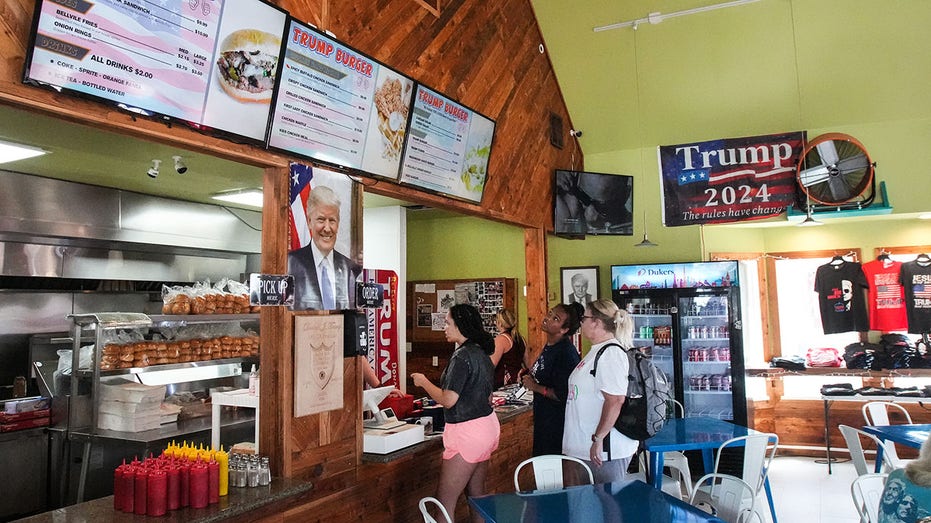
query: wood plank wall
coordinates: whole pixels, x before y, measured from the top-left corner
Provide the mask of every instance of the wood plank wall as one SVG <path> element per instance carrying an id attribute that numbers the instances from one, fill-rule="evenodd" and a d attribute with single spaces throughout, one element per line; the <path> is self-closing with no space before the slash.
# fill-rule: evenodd
<path id="1" fill-rule="evenodd" d="M 579 143 L 567 134 L 572 125 L 548 57 L 539 51 L 543 42 L 529 0 L 443 0 L 437 17 L 415 0 L 340 1 L 318 0 L 282 0 L 275 2 L 297 18 L 333 32 L 337 38 L 497 121 L 497 125 L 485 196 L 480 205 L 467 204 L 387 182 L 367 180 L 367 191 L 525 227 L 527 299 L 532 345 L 543 343 L 538 327 L 546 308 L 545 232 L 551 229 L 552 173 L 555 168 L 584 168 Z M 286 219 L 286 171 L 289 157 L 207 136 L 181 126 L 167 127 L 162 123 L 139 118 L 98 103 L 23 85 L 21 80 L 35 0 L 5 0 L 0 3 L 0 102 L 102 129 L 265 168 L 265 209 L 276 209 L 263 215 L 263 271 L 280 272 L 285 265 Z M 293 313 L 281 308 L 262 309 L 262 416 L 261 439 L 263 451 L 271 456 L 274 474 L 313 479 L 322 492 L 336 492 L 357 484 L 361 450 L 359 369 L 354 360 L 345 360 L 347 408 L 343 411 L 295 419 L 292 410 Z M 548 129 L 551 114 L 562 120 L 564 148 L 551 146 Z"/>

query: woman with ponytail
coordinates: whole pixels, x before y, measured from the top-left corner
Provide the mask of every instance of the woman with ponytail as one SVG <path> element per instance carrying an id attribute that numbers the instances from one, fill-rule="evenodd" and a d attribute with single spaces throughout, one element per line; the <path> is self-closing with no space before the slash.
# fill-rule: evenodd
<path id="1" fill-rule="evenodd" d="M 491 453 L 497 448 L 500 435 L 500 426 L 490 401 L 493 389 L 494 367 L 491 359 L 495 346 L 493 337 L 484 330 L 479 312 L 472 305 L 456 304 L 448 311 L 444 331 L 448 341 L 455 343 L 456 347 L 442 376 L 440 386 L 435 385 L 421 373 L 411 373 L 414 385 L 423 388 L 429 396 L 444 408 L 445 424 L 443 436 L 444 450 L 437 497 L 455 522 L 455 506 L 464 489 L 469 497 L 485 494 L 485 479 Z M 481 522 L 481 517 L 473 511 L 472 520 Z"/>
<path id="2" fill-rule="evenodd" d="M 613 427 L 627 396 L 629 364 L 625 350 L 632 347 L 633 320 L 625 310 L 620 309 L 611 300 L 601 299 L 588 303 L 581 321 L 581 334 L 593 345 L 570 376 L 563 442 L 563 453 L 583 460 L 591 467 L 596 483 L 604 483 L 623 479 L 632 456 L 638 448 L 638 442 L 623 435 Z M 597 362 L 597 371 L 592 373 L 596 357 L 601 350 L 605 348 Z"/>
<path id="3" fill-rule="evenodd" d="M 526 370 L 523 366 L 523 362 L 526 344 L 517 327 L 517 321 L 514 313 L 507 309 L 500 309 L 496 316 L 496 326 L 499 333 L 494 339 L 495 348 L 491 358 L 492 362 L 495 367 L 495 381 L 494 385 L 496 389 L 508 384 L 519 383 L 520 375 Z"/>

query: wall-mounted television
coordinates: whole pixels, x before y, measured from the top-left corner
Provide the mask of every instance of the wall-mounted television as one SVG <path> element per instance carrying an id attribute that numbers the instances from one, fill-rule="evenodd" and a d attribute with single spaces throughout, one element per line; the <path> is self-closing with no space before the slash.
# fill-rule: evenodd
<path id="1" fill-rule="evenodd" d="M 243 0 L 230 5 L 223 1 L 148 2 L 37 0 L 30 44 L 26 54 L 23 82 L 102 100 L 138 114 L 185 121 L 200 129 L 243 138 L 248 142 L 264 142 L 281 49 L 281 40 L 288 15 L 286 11 L 259 0 Z"/>
<path id="2" fill-rule="evenodd" d="M 287 33 L 280 84 L 269 128 L 268 147 L 341 168 L 355 169 L 397 181 L 414 86 L 412 80 L 328 36 L 292 19 Z"/>
<path id="3" fill-rule="evenodd" d="M 633 234 L 633 176 L 566 170 L 556 170 L 554 178 L 554 233 L 561 236 L 572 237 L 583 237 L 587 235 L 625 235 L 629 236 Z"/>
<path id="4" fill-rule="evenodd" d="M 413 109 L 401 169 L 400 181 L 429 191 L 475 203 L 481 203 L 486 183 L 495 127 L 494 121 L 418 83 L 414 99 Z"/>

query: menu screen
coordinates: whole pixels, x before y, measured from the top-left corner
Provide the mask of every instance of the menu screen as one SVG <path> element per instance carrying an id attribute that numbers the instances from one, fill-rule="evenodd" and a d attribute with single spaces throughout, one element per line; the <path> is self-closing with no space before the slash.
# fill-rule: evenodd
<path id="1" fill-rule="evenodd" d="M 454 197 L 478 203 L 482 200 L 495 125 L 493 121 L 419 84 L 415 96 L 408 140 L 402 163 L 400 181 L 406 183 Z"/>
<path id="2" fill-rule="evenodd" d="M 413 88 L 413 81 L 331 38 L 292 20 L 287 35 L 279 90 L 269 130 L 268 146 L 333 165 L 356 169 L 397 180 Z"/>
<path id="3" fill-rule="evenodd" d="M 122 0 L 42 0 L 37 8 L 33 47 L 27 59 L 25 81 L 70 90 L 105 99 L 130 109 L 167 116 L 258 140 L 264 139 L 277 70 L 281 37 L 287 17 L 286 12 L 260 1 L 232 2 L 227 6 L 225 0 L 188 0 L 181 2 L 165 2 Z"/>

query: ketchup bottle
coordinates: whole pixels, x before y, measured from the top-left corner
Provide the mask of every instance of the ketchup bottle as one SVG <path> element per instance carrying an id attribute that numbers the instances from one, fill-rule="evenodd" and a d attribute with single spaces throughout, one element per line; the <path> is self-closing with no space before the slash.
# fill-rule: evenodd
<path id="1" fill-rule="evenodd" d="M 157 467 L 148 470 L 147 487 L 147 508 L 146 512 L 148 516 L 161 516 L 167 513 L 167 475 L 166 471 Z"/>
<path id="2" fill-rule="evenodd" d="M 122 464 L 116 467 L 114 474 L 114 482 L 113 486 L 114 494 L 114 509 L 118 511 L 123 511 L 126 504 L 126 492 L 125 477 L 127 470 L 127 466 L 124 459 Z"/>
<path id="3" fill-rule="evenodd" d="M 180 507 L 186 507 L 190 505 L 190 477 L 191 463 L 186 459 L 181 461 L 180 470 L 180 494 L 179 499 L 180 503 Z"/>
<path id="4" fill-rule="evenodd" d="M 136 467 L 134 477 L 134 514 L 142 515 L 146 515 L 147 493 L 147 470 L 144 465 L 141 464 Z"/>
<path id="5" fill-rule="evenodd" d="M 202 461 L 198 461 L 191 466 L 190 471 L 190 506 L 194 508 L 202 508 L 207 506 L 209 501 L 208 492 L 209 487 L 208 468 L 207 464 Z"/>
<path id="6" fill-rule="evenodd" d="M 220 483 L 219 472 L 220 468 L 219 464 L 216 460 L 212 459 L 208 462 L 208 503 L 213 504 L 219 502 L 219 487 Z"/>
<path id="7" fill-rule="evenodd" d="M 167 506 L 168 510 L 175 510 L 180 507 L 181 493 L 180 495 L 181 483 L 181 471 L 177 463 L 173 459 L 167 470 L 167 481 L 168 487 L 167 491 L 168 495 L 167 502 Z"/>

